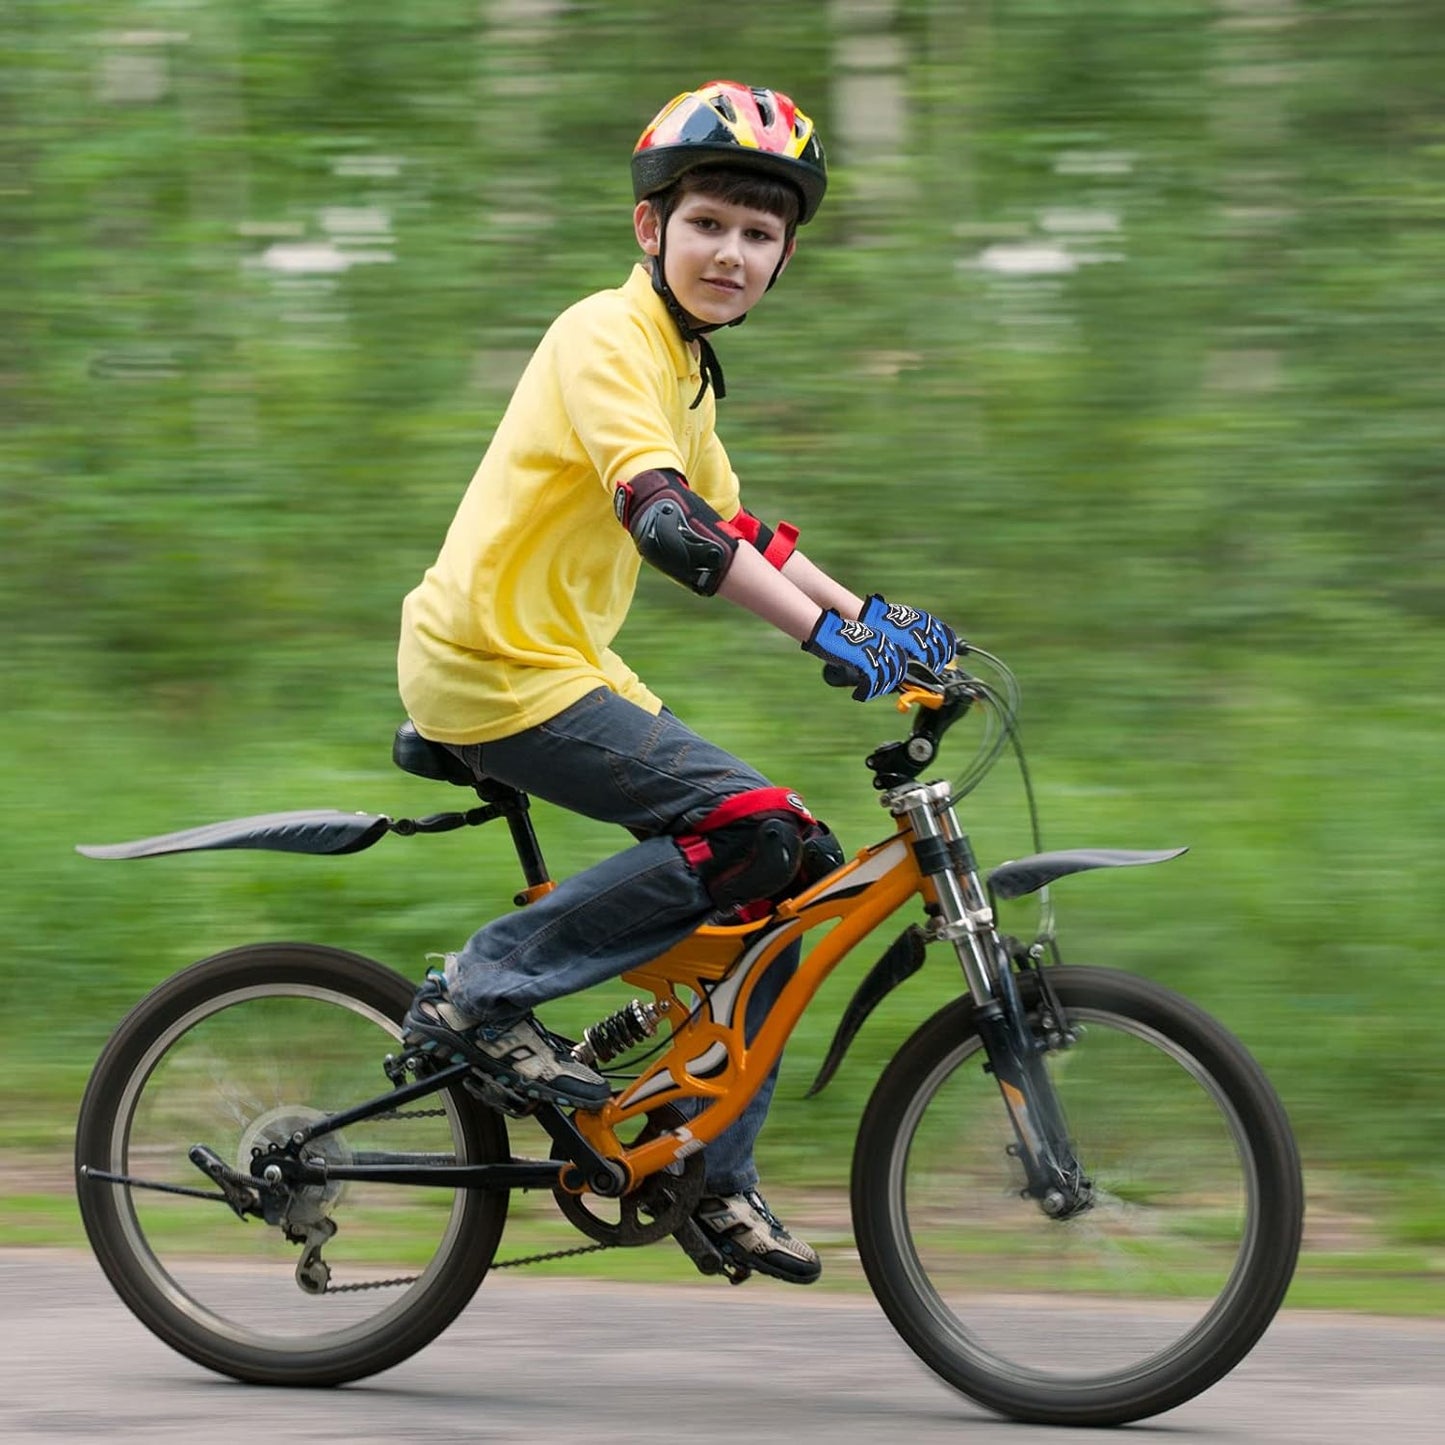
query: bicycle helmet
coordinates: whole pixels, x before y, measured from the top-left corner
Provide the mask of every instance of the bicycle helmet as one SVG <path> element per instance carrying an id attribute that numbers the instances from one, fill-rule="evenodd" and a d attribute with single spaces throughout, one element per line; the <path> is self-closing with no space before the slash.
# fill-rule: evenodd
<path id="1" fill-rule="evenodd" d="M 767 88 L 751 87 L 730 80 L 714 80 L 672 99 L 645 128 L 634 149 L 631 164 L 635 200 L 641 201 L 669 187 L 688 171 L 702 165 L 720 163 L 760 169 L 792 185 L 800 195 L 799 225 L 807 223 L 818 212 L 827 184 L 824 154 L 813 123 L 785 94 Z"/>

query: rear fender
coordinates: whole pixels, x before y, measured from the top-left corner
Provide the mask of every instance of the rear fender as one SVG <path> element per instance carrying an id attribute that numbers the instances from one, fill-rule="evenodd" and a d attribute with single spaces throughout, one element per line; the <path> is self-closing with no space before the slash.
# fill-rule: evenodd
<path id="1" fill-rule="evenodd" d="M 88 857 L 104 859 L 129 859 L 195 851 L 239 849 L 255 849 L 318 855 L 340 855 L 358 852 L 373 845 L 394 828 L 388 816 L 320 809 L 283 812 L 213 823 L 165 835 L 110 845 L 77 845 L 77 851 Z"/>

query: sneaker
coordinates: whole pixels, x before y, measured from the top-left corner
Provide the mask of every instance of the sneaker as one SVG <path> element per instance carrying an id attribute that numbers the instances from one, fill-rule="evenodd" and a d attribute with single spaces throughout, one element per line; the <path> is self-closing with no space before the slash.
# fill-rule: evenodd
<path id="1" fill-rule="evenodd" d="M 755 1188 L 726 1196 L 705 1196 L 694 1211 L 693 1218 L 711 1244 L 728 1260 L 784 1281 L 806 1284 L 815 1281 L 821 1273 L 821 1264 L 815 1251 L 806 1243 L 792 1236 L 772 1212 Z"/>
<path id="2" fill-rule="evenodd" d="M 456 1062 L 464 1062 L 531 1099 L 585 1109 L 597 1108 L 611 1097 L 611 1086 L 605 1078 L 571 1056 L 570 1045 L 551 1034 L 530 1014 L 505 1027 L 489 1026 L 467 1015 L 450 1002 L 445 975 L 432 969 L 418 990 L 402 1023 L 405 1043 Z"/>

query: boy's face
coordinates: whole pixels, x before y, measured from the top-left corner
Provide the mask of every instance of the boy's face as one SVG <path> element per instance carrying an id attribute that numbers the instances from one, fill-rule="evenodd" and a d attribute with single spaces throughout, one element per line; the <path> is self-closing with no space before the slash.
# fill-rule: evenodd
<path id="1" fill-rule="evenodd" d="M 685 194 L 670 213 L 666 238 L 666 280 L 681 307 L 700 322 L 720 326 L 748 312 L 764 294 L 780 261 L 790 257 L 795 242 L 787 239 L 785 223 L 772 213 L 726 202 L 697 191 Z M 637 239 L 645 253 L 656 256 L 662 240 L 657 215 L 650 201 L 638 204 L 634 216 Z"/>

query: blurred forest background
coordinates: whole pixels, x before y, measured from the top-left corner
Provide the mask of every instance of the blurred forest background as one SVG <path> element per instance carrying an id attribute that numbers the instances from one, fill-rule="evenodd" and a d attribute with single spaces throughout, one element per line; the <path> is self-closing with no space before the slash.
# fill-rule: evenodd
<path id="1" fill-rule="evenodd" d="M 351 860 L 221 853 L 122 866 L 78 859 L 73 843 L 139 837 L 224 817 L 312 805 L 418 816 L 456 803 L 389 765 L 398 603 L 428 564 L 529 350 L 561 307 L 624 276 L 632 257 L 627 155 L 643 124 L 670 95 L 719 74 L 786 89 L 819 121 L 836 179 L 782 286 L 720 347 L 731 388 L 719 422 L 753 511 L 799 524 L 807 551 L 850 582 L 933 609 L 1016 668 L 1048 845 L 1192 846 L 1168 867 L 1067 880 L 1056 889 L 1065 956 L 1154 975 L 1221 1015 L 1271 1070 L 1299 1128 L 1311 1186 L 1310 1246 L 1296 1299 L 1437 1310 L 1445 1253 L 1445 984 L 1440 971 L 1445 583 L 1440 354 L 1445 315 L 1445 32 L 1436 0 L 734 0 L 727 6 L 563 0 L 8 0 L 0 14 L 0 495 L 3 499 L 0 968 L 8 1058 L 0 1082 L 0 1241 L 77 1240 L 64 1159 L 80 1089 L 105 1036 L 143 991 L 192 959 L 247 940 L 296 938 L 347 946 L 410 974 L 507 905 L 518 880 L 504 832 L 394 840 Z M 804 793 L 852 850 L 885 833 L 861 760 L 902 721 L 828 689 L 787 641 L 648 575 L 620 650 L 690 724 Z M 827 1095 L 799 1102 L 871 951 L 830 979 L 790 1054 L 763 1161 L 773 1190 L 842 1191 L 854 1123 L 877 1070 L 909 1029 L 960 986 L 942 954 L 880 1010 Z M 975 845 L 989 863 L 1030 850 L 1018 782 L 1002 767 L 970 803 Z M 568 873 L 623 845 L 622 834 L 538 808 L 553 869 Z M 627 996 L 622 985 L 556 1007 L 558 1028 L 588 1021 Z"/>

